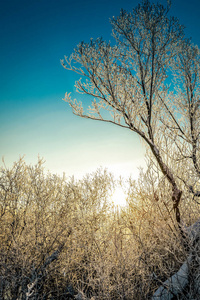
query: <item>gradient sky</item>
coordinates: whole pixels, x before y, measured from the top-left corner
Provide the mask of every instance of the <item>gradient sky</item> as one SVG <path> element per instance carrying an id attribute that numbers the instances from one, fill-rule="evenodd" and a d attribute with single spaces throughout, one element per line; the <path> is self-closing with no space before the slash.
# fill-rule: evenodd
<path id="1" fill-rule="evenodd" d="M 77 77 L 71 72 L 66 70 L 59 64 L 64 55 L 69 55 L 80 41 L 88 41 L 91 37 L 96 38 L 101 36 L 106 40 L 110 40 L 111 26 L 108 18 L 119 15 L 121 7 L 129 11 L 140 2 L 135 0 L 86 0 L 82 1 L 58 0 L 1 0 L 0 9 L 0 31 L 1 37 L 0 62 L 0 158 L 4 157 L 7 166 L 11 166 L 19 157 L 25 154 L 26 163 L 36 163 L 38 154 L 46 160 L 45 167 L 53 173 L 61 174 L 65 172 L 67 176 L 75 175 L 78 179 L 87 172 L 95 171 L 99 166 L 106 167 L 117 175 L 126 176 L 131 173 L 134 178 L 138 173 L 138 166 L 145 166 L 144 155 L 145 150 L 137 136 L 129 131 L 110 124 L 83 119 L 73 115 L 67 104 L 62 100 L 66 92 L 74 91 L 74 82 Z M 171 14 L 179 18 L 181 23 L 186 26 L 186 33 L 194 42 L 200 46 L 200 0 L 174 0 L 172 5 Z M 165 4 L 165 0 L 159 2 Z"/>

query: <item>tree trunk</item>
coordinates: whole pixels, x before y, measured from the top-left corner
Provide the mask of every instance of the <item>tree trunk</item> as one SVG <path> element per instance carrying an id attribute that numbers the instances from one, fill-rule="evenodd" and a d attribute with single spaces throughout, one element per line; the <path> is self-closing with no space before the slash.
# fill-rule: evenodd
<path id="1" fill-rule="evenodd" d="M 196 277 L 196 280 L 193 280 L 194 288 L 196 295 L 200 297 L 200 277 L 198 273 L 200 272 L 200 218 L 198 221 L 189 227 L 183 228 L 183 231 L 187 234 L 188 238 L 188 242 L 190 250 L 188 257 L 178 271 L 178 272 L 168 279 L 157 289 L 152 298 L 152 300 L 170 300 L 179 295 L 183 294 L 185 290 L 190 283 L 191 279 L 190 276 Z M 192 264 L 198 262 L 193 271 L 192 268 Z M 195 299 L 200 299 L 200 298 L 192 298 Z"/>

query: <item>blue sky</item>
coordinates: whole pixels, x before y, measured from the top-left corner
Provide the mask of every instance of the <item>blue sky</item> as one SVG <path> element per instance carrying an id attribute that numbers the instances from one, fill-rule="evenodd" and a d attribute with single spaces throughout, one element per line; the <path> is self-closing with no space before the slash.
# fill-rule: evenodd
<path id="1" fill-rule="evenodd" d="M 0 157 L 4 157 L 6 164 L 9 166 L 21 156 L 25 155 L 26 163 L 36 163 L 38 154 L 46 160 L 46 168 L 52 172 L 61 174 L 65 172 L 67 176 L 74 175 L 79 178 L 86 173 L 96 170 L 99 166 L 106 167 L 117 175 L 126 176 L 131 173 L 134 178 L 138 173 L 137 167 L 144 166 L 144 149 L 136 135 L 129 131 L 110 124 L 104 124 L 74 116 L 66 103 L 62 100 L 66 91 L 69 92 L 74 91 L 75 74 L 62 68 L 60 61 L 65 55 L 69 56 L 80 40 L 88 41 L 91 37 L 96 38 L 101 36 L 108 41 L 110 39 L 111 27 L 108 18 L 119 15 L 121 7 L 129 11 L 140 2 L 135 0 L 104 0 L 98 1 L 90 0 L 80 1 L 58 0 L 2 0 L 0 6 L 0 32 L 1 36 L 0 59 Z M 181 23 L 186 26 L 186 33 L 194 42 L 200 45 L 199 31 L 200 27 L 200 0 L 173 0 L 171 14 L 179 18 Z M 159 2 L 165 4 L 165 0 Z"/>

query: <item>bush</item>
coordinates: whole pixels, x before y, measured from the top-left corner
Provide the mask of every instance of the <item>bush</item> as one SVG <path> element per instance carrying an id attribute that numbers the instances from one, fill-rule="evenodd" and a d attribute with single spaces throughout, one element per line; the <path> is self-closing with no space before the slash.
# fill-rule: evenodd
<path id="1" fill-rule="evenodd" d="M 172 212 L 171 202 L 168 202 L 170 189 L 164 181 L 160 182 L 151 176 L 150 168 L 145 174 L 141 172 L 140 178 L 137 183 L 130 179 L 126 184 L 127 192 L 127 207 L 117 209 L 109 200 L 110 193 L 117 184 L 112 175 L 105 170 L 100 169 L 78 181 L 73 178 L 68 179 L 45 172 L 41 158 L 35 166 L 28 166 L 22 158 L 9 169 L 5 166 L 1 167 L 0 191 L 0 299 L 113 299 L 149 299 L 160 284 L 177 271 L 188 255 L 181 243 L 181 238 L 175 221 Z M 182 201 L 182 214 L 187 225 L 191 224 L 199 217 L 199 207 L 193 202 L 188 203 L 188 198 Z"/>

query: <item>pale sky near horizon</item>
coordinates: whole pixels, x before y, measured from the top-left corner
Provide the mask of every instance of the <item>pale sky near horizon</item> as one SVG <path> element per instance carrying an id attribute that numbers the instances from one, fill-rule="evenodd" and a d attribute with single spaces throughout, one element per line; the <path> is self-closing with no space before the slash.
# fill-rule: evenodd
<path id="1" fill-rule="evenodd" d="M 110 38 L 111 28 L 109 20 L 113 15 L 117 16 L 122 8 L 129 11 L 140 2 L 135 0 L 104 0 L 100 1 L 88 0 L 83 1 L 55 0 L 2 0 L 0 6 L 0 31 L 1 35 L 0 62 L 1 71 L 0 76 L 0 158 L 4 157 L 6 164 L 9 166 L 21 156 L 25 155 L 25 161 L 32 164 L 36 162 L 38 154 L 46 160 L 45 166 L 50 172 L 60 174 L 64 171 L 68 177 L 74 175 L 77 179 L 89 172 L 94 172 L 99 166 L 106 167 L 116 175 L 138 177 L 138 166 L 145 166 L 144 154 L 145 150 L 136 134 L 111 124 L 83 119 L 73 115 L 69 106 L 62 100 L 66 92 L 74 91 L 74 85 L 75 75 L 69 71 L 65 70 L 60 64 L 60 59 L 71 54 L 78 43 L 83 40 L 87 42 L 91 38 L 103 37 L 107 42 Z M 181 24 L 186 25 L 186 35 L 192 38 L 193 42 L 200 46 L 199 28 L 200 24 L 200 0 L 173 0 L 171 14 L 179 18 Z M 161 0 L 160 3 L 164 4 L 168 1 Z"/>

